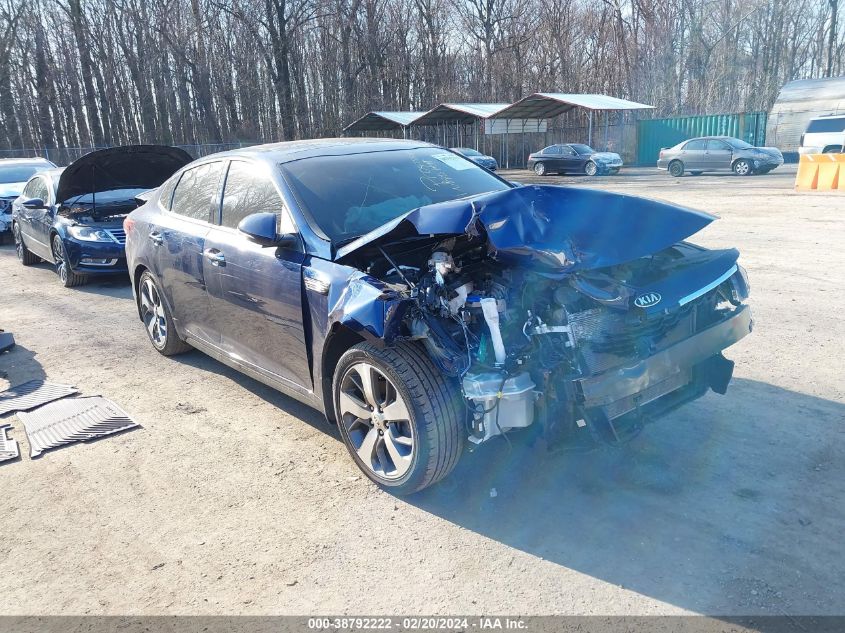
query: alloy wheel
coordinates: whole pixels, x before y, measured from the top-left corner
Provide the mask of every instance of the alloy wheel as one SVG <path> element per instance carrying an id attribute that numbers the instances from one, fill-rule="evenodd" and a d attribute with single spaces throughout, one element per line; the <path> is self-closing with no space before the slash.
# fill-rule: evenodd
<path id="1" fill-rule="evenodd" d="M 750 171 L 750 166 L 748 162 L 744 160 L 740 160 L 735 163 L 734 168 L 735 173 L 742 176 L 747 175 Z"/>
<path id="2" fill-rule="evenodd" d="M 409 409 L 402 396 L 393 383 L 381 370 L 368 362 L 359 362 L 350 366 L 341 379 L 339 397 L 339 418 L 349 442 L 362 464 L 376 476 L 386 480 L 396 480 L 406 474 L 413 464 L 416 442 Z"/>
<path id="3" fill-rule="evenodd" d="M 55 235 L 53 239 L 53 255 L 57 274 L 63 284 L 67 284 L 68 276 L 68 266 L 65 257 L 61 238 L 59 235 Z"/>
<path id="4" fill-rule="evenodd" d="M 23 241 L 21 233 L 20 228 L 17 223 L 14 224 L 13 235 L 17 258 L 22 264 L 24 261 L 24 256 L 25 254 Z"/>
<path id="5" fill-rule="evenodd" d="M 586 175 L 591 176 L 595 176 L 598 171 L 597 166 L 593 161 L 588 161 L 585 166 L 585 171 Z"/>
<path id="6" fill-rule="evenodd" d="M 164 308 L 159 292 L 153 283 L 150 279 L 144 279 L 141 286 L 140 293 L 140 303 L 142 319 L 150 339 L 154 346 L 159 349 L 163 349 L 167 343 L 167 321 Z"/>
<path id="7" fill-rule="evenodd" d="M 536 163 L 534 167 L 534 171 L 536 175 L 541 176 L 545 175 L 546 171 L 545 165 L 542 163 Z"/>

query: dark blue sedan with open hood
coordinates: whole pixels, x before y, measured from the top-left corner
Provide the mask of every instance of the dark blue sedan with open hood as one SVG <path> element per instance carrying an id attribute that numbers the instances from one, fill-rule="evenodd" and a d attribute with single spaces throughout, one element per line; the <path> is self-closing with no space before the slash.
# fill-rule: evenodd
<path id="1" fill-rule="evenodd" d="M 126 274 L 123 221 L 126 215 L 140 204 L 144 193 L 159 186 L 178 169 L 193 160 L 189 154 L 175 147 L 150 145 L 138 145 L 112 148 L 91 152 L 66 167 L 38 172 L 28 180 L 21 194 L 12 204 L 12 231 L 19 261 L 26 266 L 45 260 L 55 265 L 60 283 L 66 287 L 80 286 L 91 275 Z"/>
<path id="2" fill-rule="evenodd" d="M 580 187 L 515 186 L 458 154 L 420 142 L 360 139 L 325 139 L 253 147 L 206 157 L 181 169 L 125 220 L 128 265 L 139 316 L 155 349 L 167 356 L 195 348 L 320 410 L 335 424 L 354 461 L 371 480 L 395 493 L 410 493 L 438 481 L 453 469 L 464 447 L 523 430 L 553 443 L 620 443 L 640 432 L 644 424 L 709 391 L 725 393 L 734 367 L 721 353 L 751 330 L 747 280 L 735 249 L 707 250 L 683 240 L 715 220 L 711 215 L 659 202 Z"/>

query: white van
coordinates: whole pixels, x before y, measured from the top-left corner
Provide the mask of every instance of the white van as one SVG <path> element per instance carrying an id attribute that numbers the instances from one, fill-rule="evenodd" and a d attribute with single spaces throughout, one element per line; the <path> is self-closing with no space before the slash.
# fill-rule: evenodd
<path id="1" fill-rule="evenodd" d="M 816 117 L 810 120 L 806 131 L 801 137 L 799 153 L 803 154 L 822 153 L 845 153 L 845 114 Z"/>

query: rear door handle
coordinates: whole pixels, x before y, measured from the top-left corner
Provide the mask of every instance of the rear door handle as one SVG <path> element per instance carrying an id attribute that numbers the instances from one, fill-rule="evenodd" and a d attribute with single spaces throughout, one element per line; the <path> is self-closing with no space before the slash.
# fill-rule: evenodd
<path id="1" fill-rule="evenodd" d="M 148 236 L 151 241 L 156 245 L 160 245 L 163 244 L 163 236 L 158 232 L 151 232 Z"/>
<path id="2" fill-rule="evenodd" d="M 213 266 L 220 266 L 225 265 L 225 257 L 223 253 L 218 250 L 214 249 L 209 249 L 204 252 L 205 257 L 210 261 Z"/>

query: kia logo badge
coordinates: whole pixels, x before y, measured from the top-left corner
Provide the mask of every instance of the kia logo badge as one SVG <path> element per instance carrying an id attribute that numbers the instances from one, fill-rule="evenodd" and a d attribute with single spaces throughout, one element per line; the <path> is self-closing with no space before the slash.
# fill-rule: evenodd
<path id="1" fill-rule="evenodd" d="M 654 306 L 660 302 L 662 297 L 659 293 L 654 292 L 650 292 L 639 296 L 634 300 L 634 304 L 638 307 L 643 308 L 648 308 Z"/>

